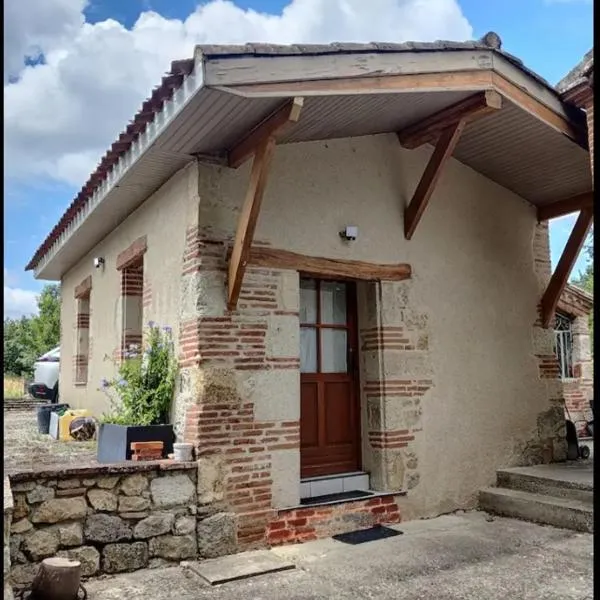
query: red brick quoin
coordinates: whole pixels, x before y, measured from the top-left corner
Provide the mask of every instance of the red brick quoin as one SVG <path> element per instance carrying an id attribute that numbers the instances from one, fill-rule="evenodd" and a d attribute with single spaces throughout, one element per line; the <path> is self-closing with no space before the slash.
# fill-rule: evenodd
<path id="1" fill-rule="evenodd" d="M 269 523 L 266 532 L 266 542 L 271 546 L 309 541 L 355 530 L 368 528 L 376 525 L 397 523 L 401 520 L 399 510 L 392 493 L 375 497 L 370 499 L 330 505 L 282 510 L 278 511 L 276 519 Z M 355 525 L 351 519 L 344 519 L 350 515 L 363 515 L 360 528 Z"/>

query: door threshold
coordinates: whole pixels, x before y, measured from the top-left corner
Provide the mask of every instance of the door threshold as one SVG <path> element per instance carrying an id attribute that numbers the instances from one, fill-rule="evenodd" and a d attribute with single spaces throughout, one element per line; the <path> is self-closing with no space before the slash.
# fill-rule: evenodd
<path id="1" fill-rule="evenodd" d="M 300 504 L 303 506 L 307 506 L 331 504 L 345 502 L 349 502 L 355 500 L 363 500 L 375 496 L 375 493 L 368 491 L 357 490 L 353 491 L 328 494 L 301 499 Z"/>
<path id="2" fill-rule="evenodd" d="M 365 472 L 350 472 L 331 475 L 302 479 L 300 483 L 300 497 L 301 501 L 312 498 L 335 494 L 348 493 L 358 491 L 366 491 L 370 488 L 369 474 Z"/>

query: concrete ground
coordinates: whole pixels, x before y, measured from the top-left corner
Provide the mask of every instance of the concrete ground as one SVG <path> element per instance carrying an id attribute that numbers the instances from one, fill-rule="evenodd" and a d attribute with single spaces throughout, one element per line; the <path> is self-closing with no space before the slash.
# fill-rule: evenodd
<path id="1" fill-rule="evenodd" d="M 10 474 L 16 472 L 66 464 L 73 464 L 82 465 L 96 462 L 96 447 L 95 442 L 59 442 L 46 435 L 39 435 L 37 425 L 37 416 L 35 408 L 26 410 L 4 410 L 4 447 L 3 452 L 4 474 Z"/>
<path id="2" fill-rule="evenodd" d="M 343 599 L 446 600 L 472 599 L 483 600 L 591 600 L 593 596 L 593 536 L 504 518 L 489 519 L 485 513 L 470 512 L 423 521 L 415 521 L 395 526 L 403 535 L 353 546 L 330 539 L 274 549 L 275 554 L 297 566 L 294 570 L 264 575 L 211 587 L 200 578 L 179 567 L 161 568 L 96 579 L 85 583 L 89 600 L 145 600 L 151 596 L 154 600 L 177 598 L 181 600 L 224 600 L 232 598 L 254 600 L 281 599 L 290 600 Z"/>

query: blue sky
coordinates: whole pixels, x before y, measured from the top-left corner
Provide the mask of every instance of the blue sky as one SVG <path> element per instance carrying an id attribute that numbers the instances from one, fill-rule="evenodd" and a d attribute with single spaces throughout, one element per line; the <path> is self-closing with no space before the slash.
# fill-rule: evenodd
<path id="1" fill-rule="evenodd" d="M 35 292 L 43 285 L 22 269 L 73 198 L 100 157 L 166 69 L 170 60 L 187 55 L 194 42 L 269 41 L 344 41 L 350 39 L 402 41 L 404 33 L 414 39 L 453 39 L 478 38 L 491 29 L 501 36 L 504 49 L 521 58 L 525 64 L 555 85 L 593 45 L 592 0 L 372 0 L 368 3 L 344 0 L 362 14 L 340 26 L 335 11 L 344 6 L 343 0 L 234 0 L 238 10 L 221 0 L 200 3 L 196 0 L 30 0 L 8 0 L 5 4 L 5 153 L 5 283 L 5 316 L 28 312 L 34 305 Z M 570 216 L 551 222 L 551 251 L 554 265 L 562 250 L 576 217 Z M 293 18 L 274 27 L 266 16 L 248 14 L 241 11 L 280 15 L 291 4 L 296 5 Z M 432 12 L 429 18 L 411 20 L 409 11 L 419 3 Z M 584 267 L 586 258 L 583 254 L 575 267 L 574 274 Z M 386 21 L 386 12 L 398 20 L 398 28 Z M 378 21 L 365 5 L 384 13 Z M 137 66 L 141 61 L 147 66 L 141 75 Z M 436 11 L 447 11 L 436 23 Z M 196 12 L 199 4 L 205 5 L 202 13 Z"/>

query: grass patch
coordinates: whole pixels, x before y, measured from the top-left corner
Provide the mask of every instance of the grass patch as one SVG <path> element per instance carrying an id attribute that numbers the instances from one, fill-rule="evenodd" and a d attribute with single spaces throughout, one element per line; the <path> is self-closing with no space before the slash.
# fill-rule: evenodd
<path id="1" fill-rule="evenodd" d="M 20 377 L 9 376 L 5 375 L 4 378 L 4 388 L 3 397 L 11 399 L 19 399 L 23 398 L 25 394 L 24 389 L 24 378 Z"/>

